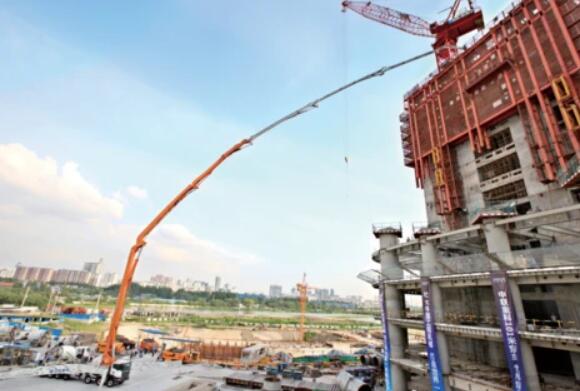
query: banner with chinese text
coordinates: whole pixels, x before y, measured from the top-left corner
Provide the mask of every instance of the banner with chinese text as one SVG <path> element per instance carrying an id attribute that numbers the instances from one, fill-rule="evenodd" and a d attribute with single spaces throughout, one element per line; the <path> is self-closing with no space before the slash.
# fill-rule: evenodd
<path id="1" fill-rule="evenodd" d="M 383 281 L 379 285 L 379 300 L 381 311 L 382 322 L 383 326 L 384 348 L 384 361 L 385 385 L 386 391 L 393 391 L 392 379 L 391 372 L 391 364 L 390 359 L 391 355 L 390 338 L 388 328 L 388 320 L 385 291 Z"/>
<path id="2" fill-rule="evenodd" d="M 423 316 L 425 333 L 425 337 L 427 345 L 427 350 L 429 373 L 432 391 L 445 391 L 445 387 L 441 365 L 441 363 L 436 334 L 434 314 L 434 308 L 432 300 L 431 280 L 425 276 L 421 280 L 421 287 L 423 306 Z"/>
<path id="3" fill-rule="evenodd" d="M 491 274 L 491 281 L 496 305 L 499 318 L 501 331 L 504 344 L 504 348 L 511 377 L 512 381 L 512 391 L 527 391 L 527 387 L 518 330 L 518 324 L 517 317 L 515 313 L 508 283 L 507 274 L 505 271 L 493 271 Z"/>

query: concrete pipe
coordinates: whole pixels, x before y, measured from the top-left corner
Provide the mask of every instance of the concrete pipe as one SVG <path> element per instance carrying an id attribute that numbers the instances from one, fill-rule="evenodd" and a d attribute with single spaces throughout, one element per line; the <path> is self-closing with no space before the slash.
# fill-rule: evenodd
<path id="1" fill-rule="evenodd" d="M 371 391 L 370 385 L 357 378 L 356 378 L 349 373 L 345 371 L 341 371 L 337 377 L 338 385 L 341 391 Z"/>

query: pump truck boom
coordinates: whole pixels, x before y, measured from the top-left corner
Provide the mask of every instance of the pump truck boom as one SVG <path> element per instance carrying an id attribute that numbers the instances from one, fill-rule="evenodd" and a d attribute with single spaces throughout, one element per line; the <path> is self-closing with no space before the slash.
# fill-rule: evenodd
<path id="1" fill-rule="evenodd" d="M 122 317 L 128 292 L 137 266 L 148 236 L 164 219 L 172 210 L 190 194 L 199 188 L 202 182 L 210 176 L 224 161 L 243 148 L 250 145 L 257 139 L 279 125 L 289 120 L 318 107 L 321 102 L 364 81 L 383 76 L 387 72 L 430 55 L 433 51 L 429 51 L 401 62 L 388 66 L 383 67 L 334 90 L 288 114 L 274 122 L 247 138 L 243 139 L 231 147 L 172 199 L 139 234 L 130 250 L 119 290 L 118 296 L 111 320 L 108 334 L 105 343 L 102 361 L 102 365 L 110 367 L 115 363 L 115 345 L 117 333 Z"/>

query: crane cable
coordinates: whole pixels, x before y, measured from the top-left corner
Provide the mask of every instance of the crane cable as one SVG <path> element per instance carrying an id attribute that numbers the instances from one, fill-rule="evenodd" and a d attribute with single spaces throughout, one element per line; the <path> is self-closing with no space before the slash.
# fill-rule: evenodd
<path id="1" fill-rule="evenodd" d="M 345 179 L 344 183 L 345 199 L 348 205 L 350 187 L 349 164 L 350 160 L 349 135 L 350 126 L 349 109 L 349 103 L 348 94 L 343 95 L 344 108 L 343 112 L 344 116 L 344 125 L 343 140 Z M 343 82 L 347 82 L 349 79 L 349 71 L 348 40 L 348 18 L 342 18 L 342 49 L 343 71 Z"/>

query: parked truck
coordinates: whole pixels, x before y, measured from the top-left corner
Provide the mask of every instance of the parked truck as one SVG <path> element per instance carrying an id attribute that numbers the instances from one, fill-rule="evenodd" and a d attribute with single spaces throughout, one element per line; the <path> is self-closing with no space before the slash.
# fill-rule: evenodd
<path id="1" fill-rule="evenodd" d="M 88 384 L 94 383 L 99 384 L 103 384 L 108 387 L 113 387 L 121 384 L 130 378 L 131 362 L 128 358 L 123 357 L 118 359 L 112 367 L 104 367 L 97 362 L 84 364 L 76 363 L 68 363 L 47 365 L 34 368 L 20 368 L 5 372 L 0 373 L 0 380 L 24 376 L 38 376 L 56 379 L 71 380 L 78 380 Z"/>

